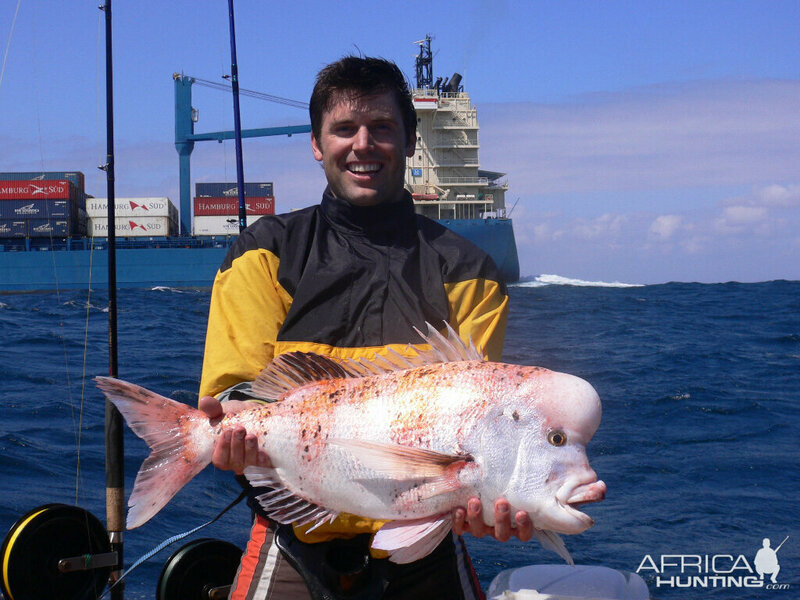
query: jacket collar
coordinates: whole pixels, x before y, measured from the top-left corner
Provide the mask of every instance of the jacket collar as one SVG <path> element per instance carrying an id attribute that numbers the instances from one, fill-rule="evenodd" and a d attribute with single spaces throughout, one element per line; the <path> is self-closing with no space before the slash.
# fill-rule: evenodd
<path id="1" fill-rule="evenodd" d="M 405 230 L 416 221 L 413 202 L 409 193 L 404 189 L 402 199 L 395 202 L 365 207 L 352 205 L 347 201 L 334 197 L 327 188 L 323 194 L 321 205 L 321 211 L 325 218 L 336 228 L 354 233 L 366 235 L 385 235 Z"/>

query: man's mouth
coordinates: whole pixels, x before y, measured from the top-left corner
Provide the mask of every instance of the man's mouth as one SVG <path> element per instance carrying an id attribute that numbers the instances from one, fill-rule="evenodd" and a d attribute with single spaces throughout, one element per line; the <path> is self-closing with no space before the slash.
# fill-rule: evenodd
<path id="1" fill-rule="evenodd" d="M 379 163 L 352 163 L 347 165 L 347 168 L 350 172 L 358 174 L 370 174 L 378 172 L 383 166 Z"/>

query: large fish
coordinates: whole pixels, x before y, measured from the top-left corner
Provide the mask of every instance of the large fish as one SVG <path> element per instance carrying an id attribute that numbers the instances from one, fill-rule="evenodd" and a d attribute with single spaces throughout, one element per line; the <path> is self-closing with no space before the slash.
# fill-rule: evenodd
<path id="1" fill-rule="evenodd" d="M 388 552 L 393 562 L 408 563 L 429 554 L 451 530 L 451 511 L 476 496 L 482 499 L 486 524 L 493 524 L 493 501 L 502 496 L 510 502 L 512 515 L 521 510 L 528 512 L 539 540 L 571 563 L 569 554 L 557 533 L 578 534 L 594 523 L 578 506 L 603 499 L 606 488 L 589 465 L 584 448 L 601 422 L 601 403 L 592 385 L 577 377 L 540 368 L 484 361 L 476 348 L 463 344 L 451 329 L 446 338 L 429 326 L 428 335 L 419 334 L 432 348 L 411 359 L 397 355 L 365 361 L 340 361 L 314 354 L 291 353 L 278 356 L 252 384 L 255 395 L 279 400 L 227 415 L 213 427 L 203 412 L 118 379 L 98 377 L 96 383 L 121 412 L 129 425 L 153 450 L 139 471 L 129 500 L 128 529 L 141 526 L 162 508 L 196 474 L 209 464 L 216 439 L 227 429 L 242 425 L 257 436 L 274 468 L 247 467 L 244 473 L 253 486 L 272 488 L 257 499 L 270 517 L 281 523 L 322 524 L 345 512 L 389 522 L 376 533 L 371 546 Z"/>

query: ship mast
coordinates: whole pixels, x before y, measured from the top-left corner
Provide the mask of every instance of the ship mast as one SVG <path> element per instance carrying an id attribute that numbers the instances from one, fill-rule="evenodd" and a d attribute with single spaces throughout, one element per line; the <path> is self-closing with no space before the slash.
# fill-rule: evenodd
<path id="1" fill-rule="evenodd" d="M 416 81 L 416 87 L 419 89 L 431 89 L 433 81 L 432 63 L 431 42 L 432 38 L 430 34 L 427 34 L 424 40 L 414 42 L 419 45 L 420 49 L 415 61 Z"/>

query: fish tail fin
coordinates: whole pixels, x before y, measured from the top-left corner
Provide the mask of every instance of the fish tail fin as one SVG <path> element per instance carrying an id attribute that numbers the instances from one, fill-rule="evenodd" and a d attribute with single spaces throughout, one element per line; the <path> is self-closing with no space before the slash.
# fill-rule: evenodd
<path id="1" fill-rule="evenodd" d="M 106 377 L 96 377 L 95 382 L 107 397 L 120 411 L 131 429 L 148 444 L 151 452 L 142 464 L 135 480 L 134 487 L 128 502 L 127 528 L 132 529 L 145 523 L 168 503 L 176 493 L 211 462 L 213 450 L 213 440 L 204 426 L 208 421 L 201 412 L 185 404 L 159 395 L 139 386 L 118 379 Z M 204 418 L 190 419 L 195 412 Z"/>

